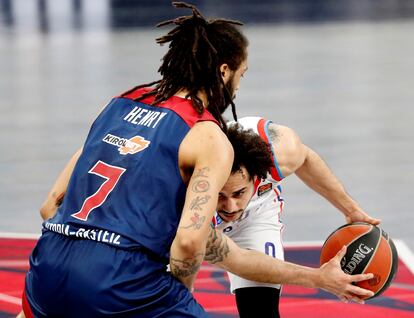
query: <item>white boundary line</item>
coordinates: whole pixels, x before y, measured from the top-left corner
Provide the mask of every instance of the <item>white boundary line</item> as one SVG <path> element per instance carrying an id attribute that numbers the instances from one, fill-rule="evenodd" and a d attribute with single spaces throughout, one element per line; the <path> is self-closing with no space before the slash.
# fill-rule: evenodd
<path id="1" fill-rule="evenodd" d="M 295 241 L 293 242 L 283 242 L 283 246 L 288 248 L 291 247 L 293 248 L 298 247 L 320 247 L 322 246 L 324 242 L 322 241 Z"/>
<path id="2" fill-rule="evenodd" d="M 11 303 L 17 305 L 21 305 L 22 303 L 22 302 L 21 298 L 16 297 L 5 294 L 0 293 L 0 301 L 5 301 L 3 302 Z"/>
<path id="3" fill-rule="evenodd" d="M 41 234 L 31 233 L 26 233 L 8 232 L 0 232 L 0 238 L 6 238 L 25 239 L 37 239 L 39 238 Z"/>
<path id="4" fill-rule="evenodd" d="M 393 240 L 397 249 L 398 253 L 399 256 L 404 263 L 414 275 L 414 255 L 412 251 L 409 248 L 404 241 L 396 239 L 397 240 Z"/>

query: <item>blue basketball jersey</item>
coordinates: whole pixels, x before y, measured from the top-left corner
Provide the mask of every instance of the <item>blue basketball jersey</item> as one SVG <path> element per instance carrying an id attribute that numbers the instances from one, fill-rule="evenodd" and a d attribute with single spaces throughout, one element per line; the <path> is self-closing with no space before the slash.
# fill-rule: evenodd
<path id="1" fill-rule="evenodd" d="M 157 106 L 151 106 L 154 97 L 150 96 L 137 103 L 134 99 L 149 91 L 149 89 L 139 89 L 124 96 L 114 98 L 93 123 L 87 138 L 81 155 L 73 171 L 64 199 L 55 216 L 43 223 L 44 231 L 52 231 L 67 236 L 94 241 L 125 249 L 145 248 L 167 260 L 169 256 L 169 250 L 177 229 L 185 199 L 186 187 L 182 180 L 178 163 L 178 153 L 180 144 L 193 125 L 200 121 L 216 121 L 206 109 L 200 116 L 194 109 L 191 100 L 178 97 L 173 97 Z"/>

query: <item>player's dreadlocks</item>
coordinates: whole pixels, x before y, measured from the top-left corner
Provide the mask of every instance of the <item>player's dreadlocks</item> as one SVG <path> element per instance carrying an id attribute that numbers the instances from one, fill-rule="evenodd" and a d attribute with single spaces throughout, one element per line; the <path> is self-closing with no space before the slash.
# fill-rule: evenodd
<path id="1" fill-rule="evenodd" d="M 163 58 L 163 62 L 158 71 L 162 76 L 161 80 L 136 87 L 125 94 L 141 87 L 156 85 L 153 90 L 137 98 L 137 102 L 150 95 L 155 95 L 153 106 L 168 99 L 182 89 L 186 89 L 188 93 L 185 98 L 191 98 L 195 110 L 201 115 L 204 109 L 202 100 L 196 94 L 201 91 L 206 92 L 208 103 L 208 110 L 219 122 L 225 131 L 226 127 L 222 114 L 230 103 L 234 119 L 237 120 L 236 112 L 232 94 L 224 83 L 220 71 L 220 65 L 226 63 L 232 71 L 236 71 L 247 55 L 246 49 L 248 42 L 245 36 L 234 26 L 243 24 L 237 21 L 220 19 L 206 20 L 195 6 L 182 2 L 172 2 L 176 8 L 188 8 L 192 10 L 192 15 L 179 17 L 175 19 L 159 23 L 157 27 L 173 24 L 177 26 L 167 34 L 155 40 L 161 45 L 169 43 L 169 50 Z"/>
<path id="2" fill-rule="evenodd" d="M 228 128 L 227 133 L 228 138 L 232 145 L 234 150 L 234 160 L 232 168 L 232 173 L 239 171 L 241 167 L 245 167 L 251 178 L 257 176 L 260 178 L 266 178 L 267 172 L 270 170 L 273 163 L 272 159 L 271 150 L 268 144 L 257 134 L 251 129 L 245 131 L 239 123 L 231 123 Z"/>

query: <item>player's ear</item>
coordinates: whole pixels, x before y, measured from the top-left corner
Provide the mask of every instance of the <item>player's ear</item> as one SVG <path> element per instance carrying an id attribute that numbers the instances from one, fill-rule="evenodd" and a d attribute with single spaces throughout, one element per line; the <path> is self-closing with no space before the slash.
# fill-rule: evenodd
<path id="1" fill-rule="evenodd" d="M 220 65 L 220 72 L 224 83 L 227 83 L 231 76 L 231 71 L 228 65 L 229 64 L 223 63 L 225 64 Z"/>

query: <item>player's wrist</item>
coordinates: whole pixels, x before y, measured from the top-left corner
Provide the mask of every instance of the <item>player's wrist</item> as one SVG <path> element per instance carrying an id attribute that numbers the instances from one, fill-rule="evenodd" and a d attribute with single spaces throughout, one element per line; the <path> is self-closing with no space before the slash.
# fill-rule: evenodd
<path id="1" fill-rule="evenodd" d="M 307 275 L 308 279 L 308 282 L 306 287 L 313 288 L 322 288 L 323 284 L 323 273 L 321 269 L 319 268 L 310 268 Z"/>

